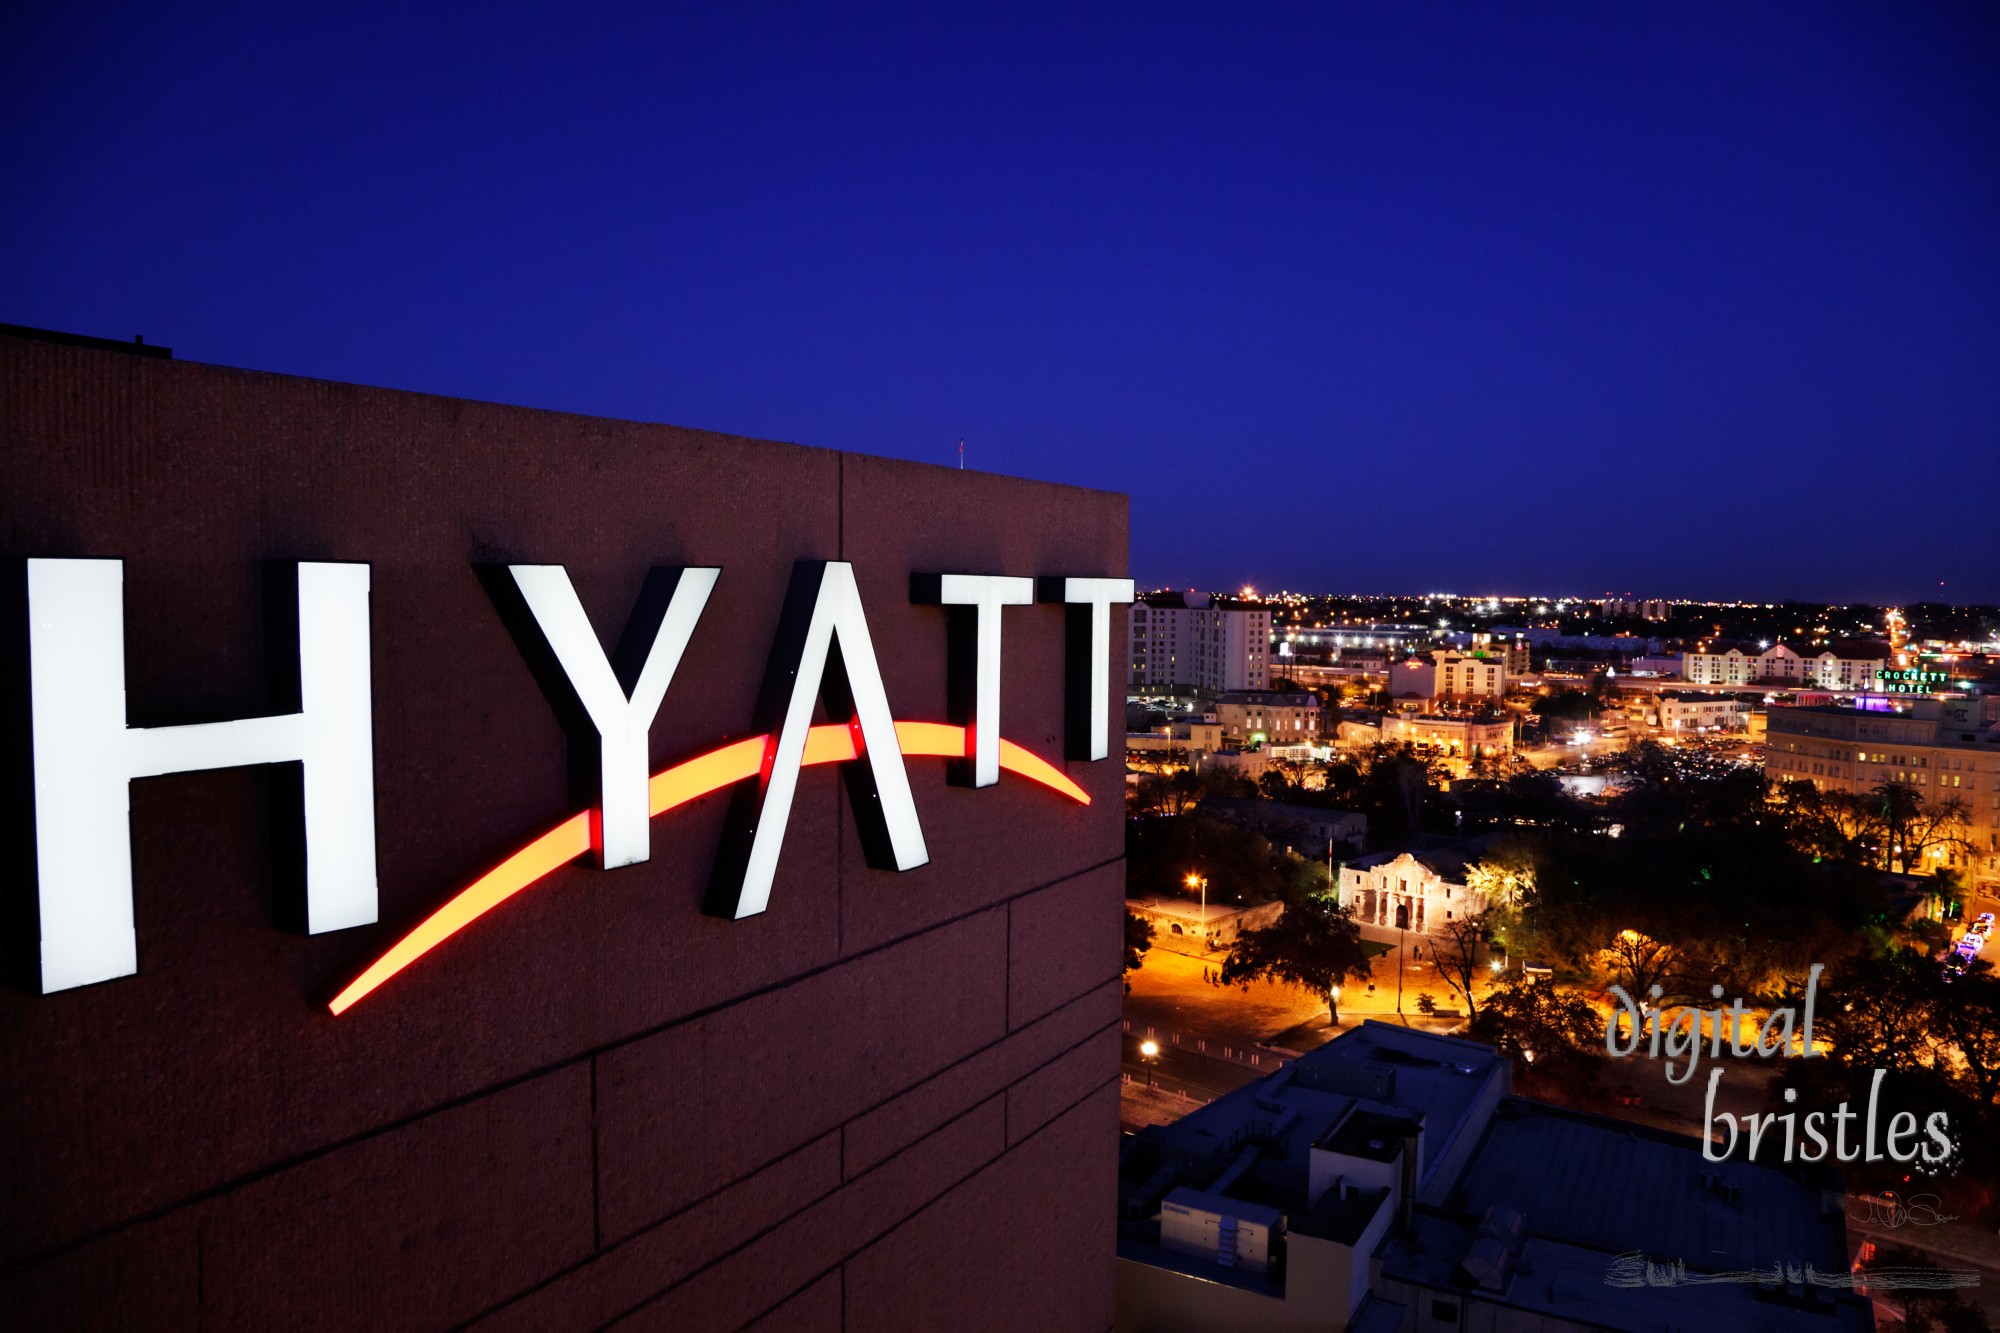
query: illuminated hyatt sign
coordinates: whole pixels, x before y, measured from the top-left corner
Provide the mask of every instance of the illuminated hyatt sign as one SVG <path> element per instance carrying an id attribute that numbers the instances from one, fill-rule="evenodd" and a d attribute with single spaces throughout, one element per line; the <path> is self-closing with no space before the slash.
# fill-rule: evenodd
<path id="1" fill-rule="evenodd" d="M 704 908 L 734 920 L 766 911 L 801 769 L 814 764 L 849 764 L 853 806 L 870 866 L 906 872 L 930 859 L 904 761 L 911 756 L 947 758 L 962 786 L 991 787 L 1007 771 L 1087 805 L 1086 793 L 1053 763 L 1004 738 L 1000 686 L 1005 609 L 1041 601 L 1066 608 L 1065 757 L 1087 761 L 1109 758 L 1110 607 L 1133 601 L 1131 579 L 917 573 L 910 600 L 943 608 L 949 618 L 948 721 L 897 719 L 884 687 L 852 563 L 802 560 L 794 570 L 751 736 L 649 773 L 649 735 L 723 570 L 712 566 L 653 570 L 614 652 L 606 653 L 562 565 L 481 566 L 479 576 L 594 780 L 591 805 L 526 843 L 411 929 L 330 1002 L 338 1015 L 471 922 L 567 863 L 587 856 L 604 871 L 651 859 L 650 820 L 708 793 L 734 791 Z M 126 714 L 124 565 L 113 559 L 27 559 L 25 573 L 34 900 L 39 926 L 39 989 L 46 994 L 137 973 L 129 787 L 134 778 L 253 765 L 287 765 L 296 775 L 280 855 L 301 864 L 278 867 L 288 922 L 313 935 L 375 923 L 378 917 L 369 565 L 302 561 L 271 574 L 273 715 L 181 726 L 131 727 Z"/>

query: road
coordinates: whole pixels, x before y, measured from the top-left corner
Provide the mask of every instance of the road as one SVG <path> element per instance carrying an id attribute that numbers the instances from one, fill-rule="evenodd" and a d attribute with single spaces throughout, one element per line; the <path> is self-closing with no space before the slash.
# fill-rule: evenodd
<path id="1" fill-rule="evenodd" d="M 1145 1039 L 1143 1030 L 1125 1034 L 1123 1045 L 1123 1069 L 1137 1084 L 1143 1087 L 1150 1080 L 1154 1086 L 1170 1092 L 1184 1092 L 1191 1098 L 1204 1102 L 1223 1095 L 1259 1078 L 1266 1074 L 1237 1063 L 1208 1056 L 1162 1042 L 1157 1058 L 1149 1061 L 1140 1054 L 1140 1045 Z"/>

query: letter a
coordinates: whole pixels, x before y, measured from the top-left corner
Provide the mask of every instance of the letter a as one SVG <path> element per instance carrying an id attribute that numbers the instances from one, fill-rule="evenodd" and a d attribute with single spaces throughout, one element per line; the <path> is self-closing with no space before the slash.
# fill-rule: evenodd
<path id="1" fill-rule="evenodd" d="M 907 871 L 928 863 L 928 855 L 851 564 L 837 561 L 803 561 L 795 569 L 757 716 L 766 744 L 757 786 L 738 791 L 704 910 L 734 920 L 763 912 L 767 907 L 817 700 L 824 698 L 831 720 L 846 723 L 855 741 L 856 760 L 844 765 L 866 855 L 879 868 Z"/>

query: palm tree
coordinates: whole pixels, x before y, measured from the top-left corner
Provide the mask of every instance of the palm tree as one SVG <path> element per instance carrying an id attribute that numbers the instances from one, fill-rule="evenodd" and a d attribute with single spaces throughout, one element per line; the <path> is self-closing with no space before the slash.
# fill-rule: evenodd
<path id="1" fill-rule="evenodd" d="M 1899 871 L 1903 869 L 1905 832 L 1921 810 L 1924 796 L 1914 787 L 1900 782 L 1889 782 L 1874 787 L 1869 794 L 1869 811 L 1884 837 L 1884 862 Z"/>

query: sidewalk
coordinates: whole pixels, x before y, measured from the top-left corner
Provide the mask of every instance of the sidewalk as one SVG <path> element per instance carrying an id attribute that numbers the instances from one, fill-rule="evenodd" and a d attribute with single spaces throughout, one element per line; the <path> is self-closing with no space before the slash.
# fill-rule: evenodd
<path id="1" fill-rule="evenodd" d="M 1269 1044 L 1235 1045 L 1147 1022 L 1142 1019 L 1127 1016 L 1121 1024 L 1124 1032 L 1154 1039 L 1164 1048 L 1177 1047 L 1215 1059 L 1228 1061 L 1262 1073 L 1275 1072 L 1285 1061 L 1298 1058 L 1302 1051 Z"/>
<path id="2" fill-rule="evenodd" d="M 1179 1093 L 1157 1088 L 1149 1088 L 1142 1082 L 1136 1081 L 1128 1074 L 1121 1088 L 1120 1117 L 1121 1129 L 1128 1132 L 1155 1125 L 1172 1124 L 1205 1103 Z"/>

